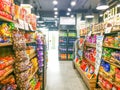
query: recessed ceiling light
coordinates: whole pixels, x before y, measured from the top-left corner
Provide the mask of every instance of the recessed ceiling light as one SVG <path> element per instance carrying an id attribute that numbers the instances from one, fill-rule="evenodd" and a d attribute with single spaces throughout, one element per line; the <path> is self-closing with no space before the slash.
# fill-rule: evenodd
<path id="1" fill-rule="evenodd" d="M 55 15 L 58 15 L 58 12 L 54 12 Z"/>
<path id="2" fill-rule="evenodd" d="M 56 14 L 54 17 L 55 18 L 57 18 Z"/>
<path id="3" fill-rule="evenodd" d="M 74 16 L 75 15 L 71 15 L 72 19 Z"/>
<path id="4" fill-rule="evenodd" d="M 71 6 L 75 6 L 76 5 L 76 1 L 74 0 L 72 1 L 71 2 Z"/>
<path id="5" fill-rule="evenodd" d="M 59 1 L 55 0 L 53 2 L 54 5 L 57 5 L 59 3 L 57 2 Z"/>
<path id="6" fill-rule="evenodd" d="M 71 8 L 68 8 L 69 13 L 71 10 Z"/>
<path id="7" fill-rule="evenodd" d="M 68 11 L 66 15 L 69 16 L 70 14 Z"/>
<path id="8" fill-rule="evenodd" d="M 100 0 L 100 1 L 96 8 L 98 10 L 105 10 L 109 8 L 109 5 L 108 5 L 106 0 Z"/>
<path id="9" fill-rule="evenodd" d="M 54 11 L 57 11 L 59 9 L 56 7 L 55 6 Z"/>

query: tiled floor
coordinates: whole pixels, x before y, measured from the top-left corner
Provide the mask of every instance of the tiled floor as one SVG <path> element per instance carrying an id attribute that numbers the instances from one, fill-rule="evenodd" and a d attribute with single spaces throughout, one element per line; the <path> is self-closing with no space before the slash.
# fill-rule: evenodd
<path id="1" fill-rule="evenodd" d="M 47 81 L 46 90 L 88 90 L 86 86 L 82 80 L 82 79 L 75 69 L 73 69 L 72 62 L 70 61 L 58 61 L 58 56 L 56 52 L 57 51 L 50 51 L 49 54 L 49 59 L 47 73 Z"/>

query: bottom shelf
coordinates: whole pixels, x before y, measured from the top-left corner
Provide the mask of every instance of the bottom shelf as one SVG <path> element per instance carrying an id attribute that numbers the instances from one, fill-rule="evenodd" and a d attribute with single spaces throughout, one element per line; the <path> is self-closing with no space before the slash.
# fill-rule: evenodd
<path id="1" fill-rule="evenodd" d="M 78 68 L 78 66 L 74 61 L 75 67 L 82 77 L 87 86 L 88 86 L 89 90 L 94 90 L 96 86 L 96 78 L 92 79 L 90 79 L 87 77 L 82 69 L 81 70 L 79 66 Z"/>
<path id="2" fill-rule="evenodd" d="M 102 90 L 106 90 L 100 82 L 98 82 L 98 84 L 101 88 Z"/>

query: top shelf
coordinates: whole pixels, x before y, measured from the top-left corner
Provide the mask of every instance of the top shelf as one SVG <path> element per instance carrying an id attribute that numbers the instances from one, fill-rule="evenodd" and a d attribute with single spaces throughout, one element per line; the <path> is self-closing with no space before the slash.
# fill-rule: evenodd
<path id="1" fill-rule="evenodd" d="M 0 20 L 10 22 L 15 23 L 15 21 L 7 18 L 0 15 Z"/>

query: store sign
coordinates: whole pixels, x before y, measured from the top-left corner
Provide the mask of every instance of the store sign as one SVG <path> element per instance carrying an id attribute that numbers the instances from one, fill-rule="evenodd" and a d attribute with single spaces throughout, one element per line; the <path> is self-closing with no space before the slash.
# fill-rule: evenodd
<path id="1" fill-rule="evenodd" d="M 75 17 L 70 18 L 72 17 L 60 17 L 60 25 L 75 25 Z"/>
<path id="2" fill-rule="evenodd" d="M 101 61 L 102 53 L 102 48 L 103 40 L 104 36 L 100 35 L 102 36 L 97 36 L 96 49 L 96 56 L 95 69 L 95 74 L 98 75 L 100 65 Z"/>
<path id="3" fill-rule="evenodd" d="M 106 11 L 104 14 L 104 21 L 107 20 L 108 20 L 119 14 L 120 14 L 120 8 L 116 6 L 116 7 L 111 8 L 111 9 Z"/>

